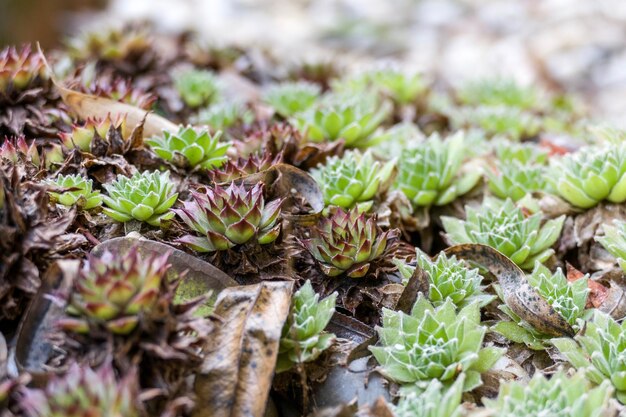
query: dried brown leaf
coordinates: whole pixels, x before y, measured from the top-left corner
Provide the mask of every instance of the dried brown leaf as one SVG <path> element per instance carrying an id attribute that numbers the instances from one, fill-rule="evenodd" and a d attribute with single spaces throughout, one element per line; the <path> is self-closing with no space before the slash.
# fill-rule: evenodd
<path id="1" fill-rule="evenodd" d="M 273 376 L 282 328 L 289 312 L 293 282 L 264 282 L 256 285 L 226 288 L 219 295 L 214 314 L 222 320 L 222 326 L 218 328 L 206 346 L 206 355 L 195 381 L 195 389 L 198 399 L 193 417 L 208 417 L 263 416 Z"/>

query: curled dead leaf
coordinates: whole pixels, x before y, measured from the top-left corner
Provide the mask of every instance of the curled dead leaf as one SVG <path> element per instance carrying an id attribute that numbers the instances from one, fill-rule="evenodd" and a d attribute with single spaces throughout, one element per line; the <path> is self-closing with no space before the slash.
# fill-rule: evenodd
<path id="1" fill-rule="evenodd" d="M 544 334 L 555 336 L 573 336 L 574 332 L 568 322 L 557 312 L 548 303 L 529 283 L 523 271 L 507 257 L 489 246 L 478 244 L 463 244 L 450 247 L 443 252 L 449 256 L 454 255 L 485 268 L 496 277 L 502 289 L 507 306 L 522 319 Z"/>
<path id="2" fill-rule="evenodd" d="M 193 417 L 208 417 L 263 416 L 272 382 L 282 328 L 289 313 L 293 283 L 284 281 L 278 282 L 265 281 L 260 284 L 227 288 L 219 294 L 214 313 L 222 322 L 207 345 L 205 358 L 196 378 L 194 388 L 198 398 Z"/>

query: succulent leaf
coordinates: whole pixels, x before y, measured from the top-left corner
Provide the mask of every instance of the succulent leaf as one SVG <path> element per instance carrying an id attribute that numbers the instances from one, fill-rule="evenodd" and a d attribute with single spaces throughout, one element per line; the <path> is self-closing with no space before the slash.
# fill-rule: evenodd
<path id="1" fill-rule="evenodd" d="M 626 271 L 626 221 L 615 219 L 613 222 L 613 226 L 606 224 L 603 225 L 604 236 L 595 236 L 595 240 L 600 243 L 608 252 L 616 258 L 618 263 L 623 270 Z"/>

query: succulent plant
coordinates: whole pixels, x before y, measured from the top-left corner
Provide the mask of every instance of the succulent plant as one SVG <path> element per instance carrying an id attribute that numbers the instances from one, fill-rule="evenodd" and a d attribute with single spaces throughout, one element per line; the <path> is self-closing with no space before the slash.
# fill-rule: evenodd
<path id="1" fill-rule="evenodd" d="M 248 190 L 242 185 L 231 184 L 226 188 L 217 185 L 213 188 L 208 188 L 205 192 L 197 191 L 192 192 L 193 201 L 183 203 L 183 208 L 173 210 L 188 226 L 201 236 L 187 235 L 177 240 L 200 252 L 210 252 L 230 249 L 236 245 L 241 245 L 253 240 L 262 245 L 272 243 L 278 238 L 280 231 L 280 208 L 283 200 L 278 199 L 266 202 L 263 196 L 263 184 L 258 184 Z"/>
<path id="2" fill-rule="evenodd" d="M 178 198 L 178 193 L 173 192 L 174 185 L 169 179 L 169 171 L 162 172 L 156 171 L 151 172 L 145 171 L 141 173 L 137 172 L 130 178 L 120 174 L 115 181 L 103 185 L 108 195 L 103 196 L 103 201 L 108 207 L 103 209 L 105 214 L 120 222 L 127 222 L 134 219 L 145 222 L 153 226 L 159 226 L 161 221 L 168 220 L 174 217 L 174 213 L 169 211 Z"/>
<path id="3" fill-rule="evenodd" d="M 618 219 L 613 220 L 613 226 L 606 224 L 602 226 L 604 232 L 604 236 L 596 236 L 595 240 L 600 243 L 608 252 L 616 258 L 619 265 L 626 272 L 626 222 Z"/>
<path id="4" fill-rule="evenodd" d="M 459 196 L 464 194 L 474 187 L 480 178 L 480 172 L 476 170 L 461 175 L 460 170 L 465 154 L 464 137 L 461 132 L 443 141 L 437 134 L 432 135 L 420 146 L 406 150 L 398 162 L 398 173 L 393 187 L 404 193 L 414 206 L 446 205 Z"/>
<path id="5" fill-rule="evenodd" d="M 290 117 L 311 108 L 321 94 L 321 89 L 318 85 L 304 81 L 286 82 L 270 86 L 267 90 L 264 96 L 264 100 L 268 103 L 283 117 Z"/>
<path id="6" fill-rule="evenodd" d="M 220 88 L 216 77 L 213 72 L 207 70 L 189 69 L 173 73 L 174 85 L 178 93 L 185 104 L 192 108 L 196 108 L 214 103 L 217 101 L 220 95 Z"/>
<path id="7" fill-rule="evenodd" d="M 511 381 L 500 384 L 499 393 L 496 399 L 483 399 L 484 404 L 487 408 L 495 412 L 498 417 L 537 416 L 572 417 L 599 417 L 609 415 L 609 401 L 613 391 L 609 384 L 605 383 L 594 387 L 586 380 L 583 372 L 578 372 L 569 378 L 564 371 L 560 370 L 548 379 L 540 372 L 536 372 L 532 379 L 526 385 L 516 381 Z"/>
<path id="8" fill-rule="evenodd" d="M 54 179 L 47 182 L 55 188 L 48 192 L 53 200 L 65 206 L 72 206 L 76 205 L 85 210 L 89 210 L 102 205 L 102 197 L 99 191 L 92 191 L 93 183 L 91 179 L 86 179 L 81 175 L 78 174 L 65 176 L 60 174 Z"/>
<path id="9" fill-rule="evenodd" d="M 512 163 L 516 162 L 524 165 L 529 164 L 545 165 L 548 161 L 549 151 L 533 143 L 525 142 L 519 143 L 506 140 L 495 141 L 495 153 L 499 162 L 504 163 Z"/>
<path id="10" fill-rule="evenodd" d="M 369 272 L 372 262 L 385 257 L 385 254 L 393 249 L 399 233 L 397 229 L 383 232 L 377 227 L 375 218 L 367 217 L 356 209 L 346 211 L 339 209 L 329 217 L 323 217 L 317 226 L 311 232 L 311 238 L 302 241 L 303 246 L 307 249 L 316 261 L 324 274 L 333 277 L 343 274 L 351 278 L 361 278 Z"/>
<path id="11" fill-rule="evenodd" d="M 208 174 L 212 181 L 216 183 L 229 183 L 237 179 L 266 170 L 277 164 L 281 161 L 282 157 L 281 153 L 275 156 L 267 152 L 263 155 L 253 154 L 246 158 L 240 157 L 234 160 L 229 159 L 222 167 L 211 169 Z"/>
<path id="12" fill-rule="evenodd" d="M 183 167 L 200 167 L 208 169 L 212 168 L 221 167 L 228 158 L 226 154 L 231 144 L 230 142 L 219 142 L 222 134 L 219 130 L 212 136 L 207 129 L 197 129 L 190 126 L 180 126 L 177 132 L 163 131 L 163 135 L 154 137 L 146 141 L 158 156 L 168 161 L 172 161 L 175 165 Z"/>
<path id="13" fill-rule="evenodd" d="M 421 74 L 417 73 L 410 74 L 390 68 L 372 72 L 371 77 L 374 86 L 379 88 L 384 93 L 401 105 L 406 105 L 415 102 L 420 96 L 426 92 L 427 86 Z"/>
<path id="14" fill-rule="evenodd" d="M 141 314 L 148 314 L 159 298 L 161 285 L 167 280 L 166 272 L 169 266 L 167 262 L 170 255 L 143 257 L 135 245 L 124 255 L 115 255 L 107 251 L 100 258 L 90 256 L 75 281 L 67 308 L 69 316 L 58 321 L 58 325 L 64 330 L 79 333 L 87 333 L 91 330 L 103 328 L 115 334 L 128 334 L 136 328 Z"/>
<path id="15" fill-rule="evenodd" d="M 553 159 L 551 166 L 553 170 L 551 177 L 554 183 L 554 187 L 562 197 L 574 206 L 587 209 L 595 206 L 605 199 L 616 204 L 626 201 L 626 145 L 621 144 L 607 147 L 584 148 L 574 153 L 568 154 L 559 159 Z"/>
<path id="16" fill-rule="evenodd" d="M 300 128 L 309 140 L 314 142 L 333 141 L 343 138 L 347 147 L 365 147 L 371 144 L 375 132 L 389 113 L 390 107 L 387 102 L 380 106 L 377 100 L 368 96 L 358 96 L 354 97 L 330 97 L 318 106 L 299 114 L 294 122 Z"/>
<path id="17" fill-rule="evenodd" d="M 95 119 L 91 118 L 87 119 L 83 125 L 74 125 L 70 133 L 61 132 L 59 135 L 64 146 L 68 149 L 78 149 L 84 152 L 90 152 L 95 139 L 106 139 L 111 129 L 115 130 L 118 129 L 121 133 L 122 139 L 126 141 L 129 132 L 125 117 L 119 118 L 112 118 L 108 116 L 102 119 L 98 118 Z"/>
<path id="18" fill-rule="evenodd" d="M 239 103 L 219 102 L 199 111 L 198 114 L 191 118 L 192 122 L 197 125 L 207 125 L 212 131 L 225 130 L 236 125 L 248 125 L 254 122 L 255 117 L 254 113 L 245 106 Z"/>
<path id="19" fill-rule="evenodd" d="M 21 163 L 27 163 L 36 168 L 44 168 L 50 170 L 56 164 L 60 164 L 64 159 L 61 147 L 57 144 L 50 144 L 41 152 L 37 149 L 36 142 L 32 141 L 29 145 L 24 137 L 11 138 L 13 139 L 6 138 L 0 148 L 0 162 L 4 160 L 9 162 L 14 165 Z"/>
<path id="20" fill-rule="evenodd" d="M 516 140 L 533 137 L 541 130 L 542 124 L 542 119 L 534 114 L 513 107 L 497 106 L 493 107 L 487 106 L 480 106 L 474 108 L 466 107 L 458 109 L 452 110 L 451 117 L 455 126 L 461 128 L 476 127 L 482 129 L 488 136 L 501 136 Z"/>
<path id="21" fill-rule="evenodd" d="M 357 206 L 363 211 L 367 211 L 371 208 L 374 198 L 388 187 L 395 165 L 395 161 L 384 163 L 375 161 L 370 151 L 362 153 L 356 150 L 346 152 L 342 158 L 335 156 L 328 158 L 324 165 L 319 164 L 317 169 L 312 170 L 311 174 L 320 187 L 326 205 L 332 205 L 348 209 Z"/>
<path id="22" fill-rule="evenodd" d="M 30 46 L 26 45 L 20 49 L 13 47 L 8 47 L 0 51 L 0 95 L 8 96 L 14 92 L 22 91 L 32 85 L 38 79 L 47 79 L 47 73 L 41 56 L 37 53 L 33 53 Z"/>
<path id="23" fill-rule="evenodd" d="M 536 290 L 538 294 L 546 300 L 550 306 L 570 324 L 574 329 L 578 330 L 578 321 L 590 317 L 591 310 L 585 310 L 589 291 L 587 275 L 574 281 L 569 282 L 559 267 L 554 274 L 545 266 L 537 262 L 531 274 L 527 276 L 529 284 Z M 546 346 L 551 336 L 542 333 L 516 315 L 505 303 L 498 308 L 511 318 L 514 322 L 500 321 L 492 329 L 517 343 L 524 343 L 532 349 L 543 350 Z M 505 299 L 499 287 L 495 287 L 501 299 Z"/>
<path id="24" fill-rule="evenodd" d="M 509 162 L 498 162 L 493 170 L 487 169 L 486 174 L 489 188 L 492 194 L 499 198 L 503 199 L 510 198 L 514 201 L 518 201 L 531 193 L 548 189 L 547 173 L 545 167 L 538 165 L 525 165 L 514 160 Z"/>
<path id="25" fill-rule="evenodd" d="M 622 404 L 626 404 L 626 357 L 624 353 L 626 345 L 626 320 L 620 324 L 607 314 L 598 310 L 594 310 L 593 320 L 586 322 L 584 332 L 577 335 L 574 340 L 567 338 L 552 339 L 552 342 L 574 367 L 584 370 L 587 378 L 597 384 L 602 384 L 605 380 L 609 380 L 615 389 L 616 397 Z"/>
<path id="26" fill-rule="evenodd" d="M 526 217 L 523 210 L 515 205 L 511 199 L 502 201 L 491 198 L 485 198 L 482 206 L 477 209 L 469 206 L 465 206 L 466 220 L 443 216 L 442 221 L 448 240 L 454 244 L 471 243 L 481 243 L 492 247 L 502 253 L 523 269 L 531 269 L 536 261 L 544 262 L 555 252 L 551 247 L 559 237 L 565 219 L 565 215 L 549 220 L 542 225 L 542 213 L 536 213 L 530 216 Z"/>
<path id="27" fill-rule="evenodd" d="M 446 388 L 438 379 L 432 379 L 428 385 L 422 393 L 411 392 L 401 398 L 398 404 L 393 410 L 395 417 L 461 417 L 462 413 L 461 401 L 463 390 L 465 375 L 461 374 L 452 385 Z"/>
<path id="28" fill-rule="evenodd" d="M 505 351 L 495 347 L 481 348 L 486 328 L 480 325 L 480 308 L 478 303 L 472 303 L 457 312 L 451 298 L 436 308 L 420 294 L 410 314 L 390 310 L 383 307 L 383 327 L 376 327 L 379 337 L 379 346 L 368 347 L 381 366 L 380 372 L 388 378 L 400 384 L 408 384 L 412 387 L 424 389 L 433 378 L 445 383 L 453 382 L 460 374 L 465 373 L 464 391 L 470 390 L 481 384 L 480 373 L 489 370 Z"/>
<path id="29" fill-rule="evenodd" d="M 139 406 L 136 402 L 139 394 L 139 390 L 136 373 L 131 371 L 123 378 L 119 380 L 115 377 L 113 367 L 108 363 L 96 370 L 73 363 L 64 376 L 53 376 L 47 383 L 44 389 L 27 388 L 22 391 L 20 406 L 26 417 L 65 417 L 69 416 L 84 417 L 137 417 L 141 415 Z"/>
<path id="30" fill-rule="evenodd" d="M 416 256 L 417 266 L 426 272 L 429 282 L 428 298 L 434 306 L 439 306 L 449 298 L 459 309 L 476 301 L 483 307 L 495 298 L 482 292 L 482 277 L 477 269 L 470 269 L 463 260 L 458 260 L 455 255 L 449 258 L 442 252 L 433 260 L 426 254 L 416 248 Z M 403 282 L 405 285 L 413 274 L 415 268 L 399 260 L 393 260 L 403 276 Z"/>
<path id="31" fill-rule="evenodd" d="M 319 302 L 319 295 L 315 293 L 308 279 L 305 284 L 294 294 L 291 311 L 282 331 L 276 368 L 276 372 L 282 372 L 288 370 L 295 364 L 299 364 L 315 360 L 321 353 L 332 345 L 335 339 L 335 335 L 331 333 L 323 333 L 335 310 L 336 292 Z"/>
<path id="32" fill-rule="evenodd" d="M 138 87 L 133 86 L 131 82 L 122 78 L 95 77 L 95 66 L 92 65 L 89 72 L 84 70 L 81 73 L 80 83 L 78 87 L 82 92 L 100 97 L 104 97 L 113 100 L 128 104 L 146 110 L 150 110 L 156 100 L 156 96 Z"/>
<path id="33" fill-rule="evenodd" d="M 540 107 L 542 103 L 542 96 L 540 92 L 531 87 L 523 86 L 510 79 L 497 79 L 481 80 L 475 81 L 468 83 L 462 88 L 457 93 L 459 99 L 464 105 L 483 106 L 503 106 L 529 110 Z"/>

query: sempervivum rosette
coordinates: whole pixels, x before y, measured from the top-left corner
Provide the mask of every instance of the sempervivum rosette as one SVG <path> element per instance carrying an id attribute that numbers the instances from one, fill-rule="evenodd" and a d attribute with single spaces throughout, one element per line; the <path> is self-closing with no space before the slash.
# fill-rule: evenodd
<path id="1" fill-rule="evenodd" d="M 114 334 L 128 334 L 138 325 L 140 313 L 148 313 L 158 300 L 162 283 L 166 278 L 168 254 L 143 260 L 135 246 L 124 256 L 116 256 L 107 251 L 100 258 L 90 257 L 76 280 L 67 310 L 70 316 L 59 321 L 59 326 L 65 330 L 80 333 L 88 333 L 90 329 L 103 327 Z"/>
<path id="2" fill-rule="evenodd" d="M 273 242 L 278 238 L 280 231 L 280 224 L 279 219 L 282 200 L 278 199 L 266 202 L 263 195 L 263 184 L 258 184 L 247 191 L 244 185 L 231 184 L 226 188 L 217 186 L 204 192 L 196 191 L 192 193 L 193 202 L 183 202 L 183 208 L 173 210 L 191 229 L 201 236 L 187 235 L 178 240 L 199 252 L 211 252 L 228 249 L 254 240 L 260 244 L 268 244 Z"/>
<path id="3" fill-rule="evenodd" d="M 370 269 L 371 263 L 382 258 L 395 247 L 397 237 L 400 232 L 396 229 L 382 232 L 376 224 L 375 218 L 367 217 L 356 209 L 345 211 L 339 209 L 330 217 L 322 218 L 317 227 L 313 229 L 311 238 L 302 241 L 303 246 L 309 251 L 318 264 L 323 273 L 332 277 L 344 274 L 351 278 L 359 278 L 365 276 Z"/>

